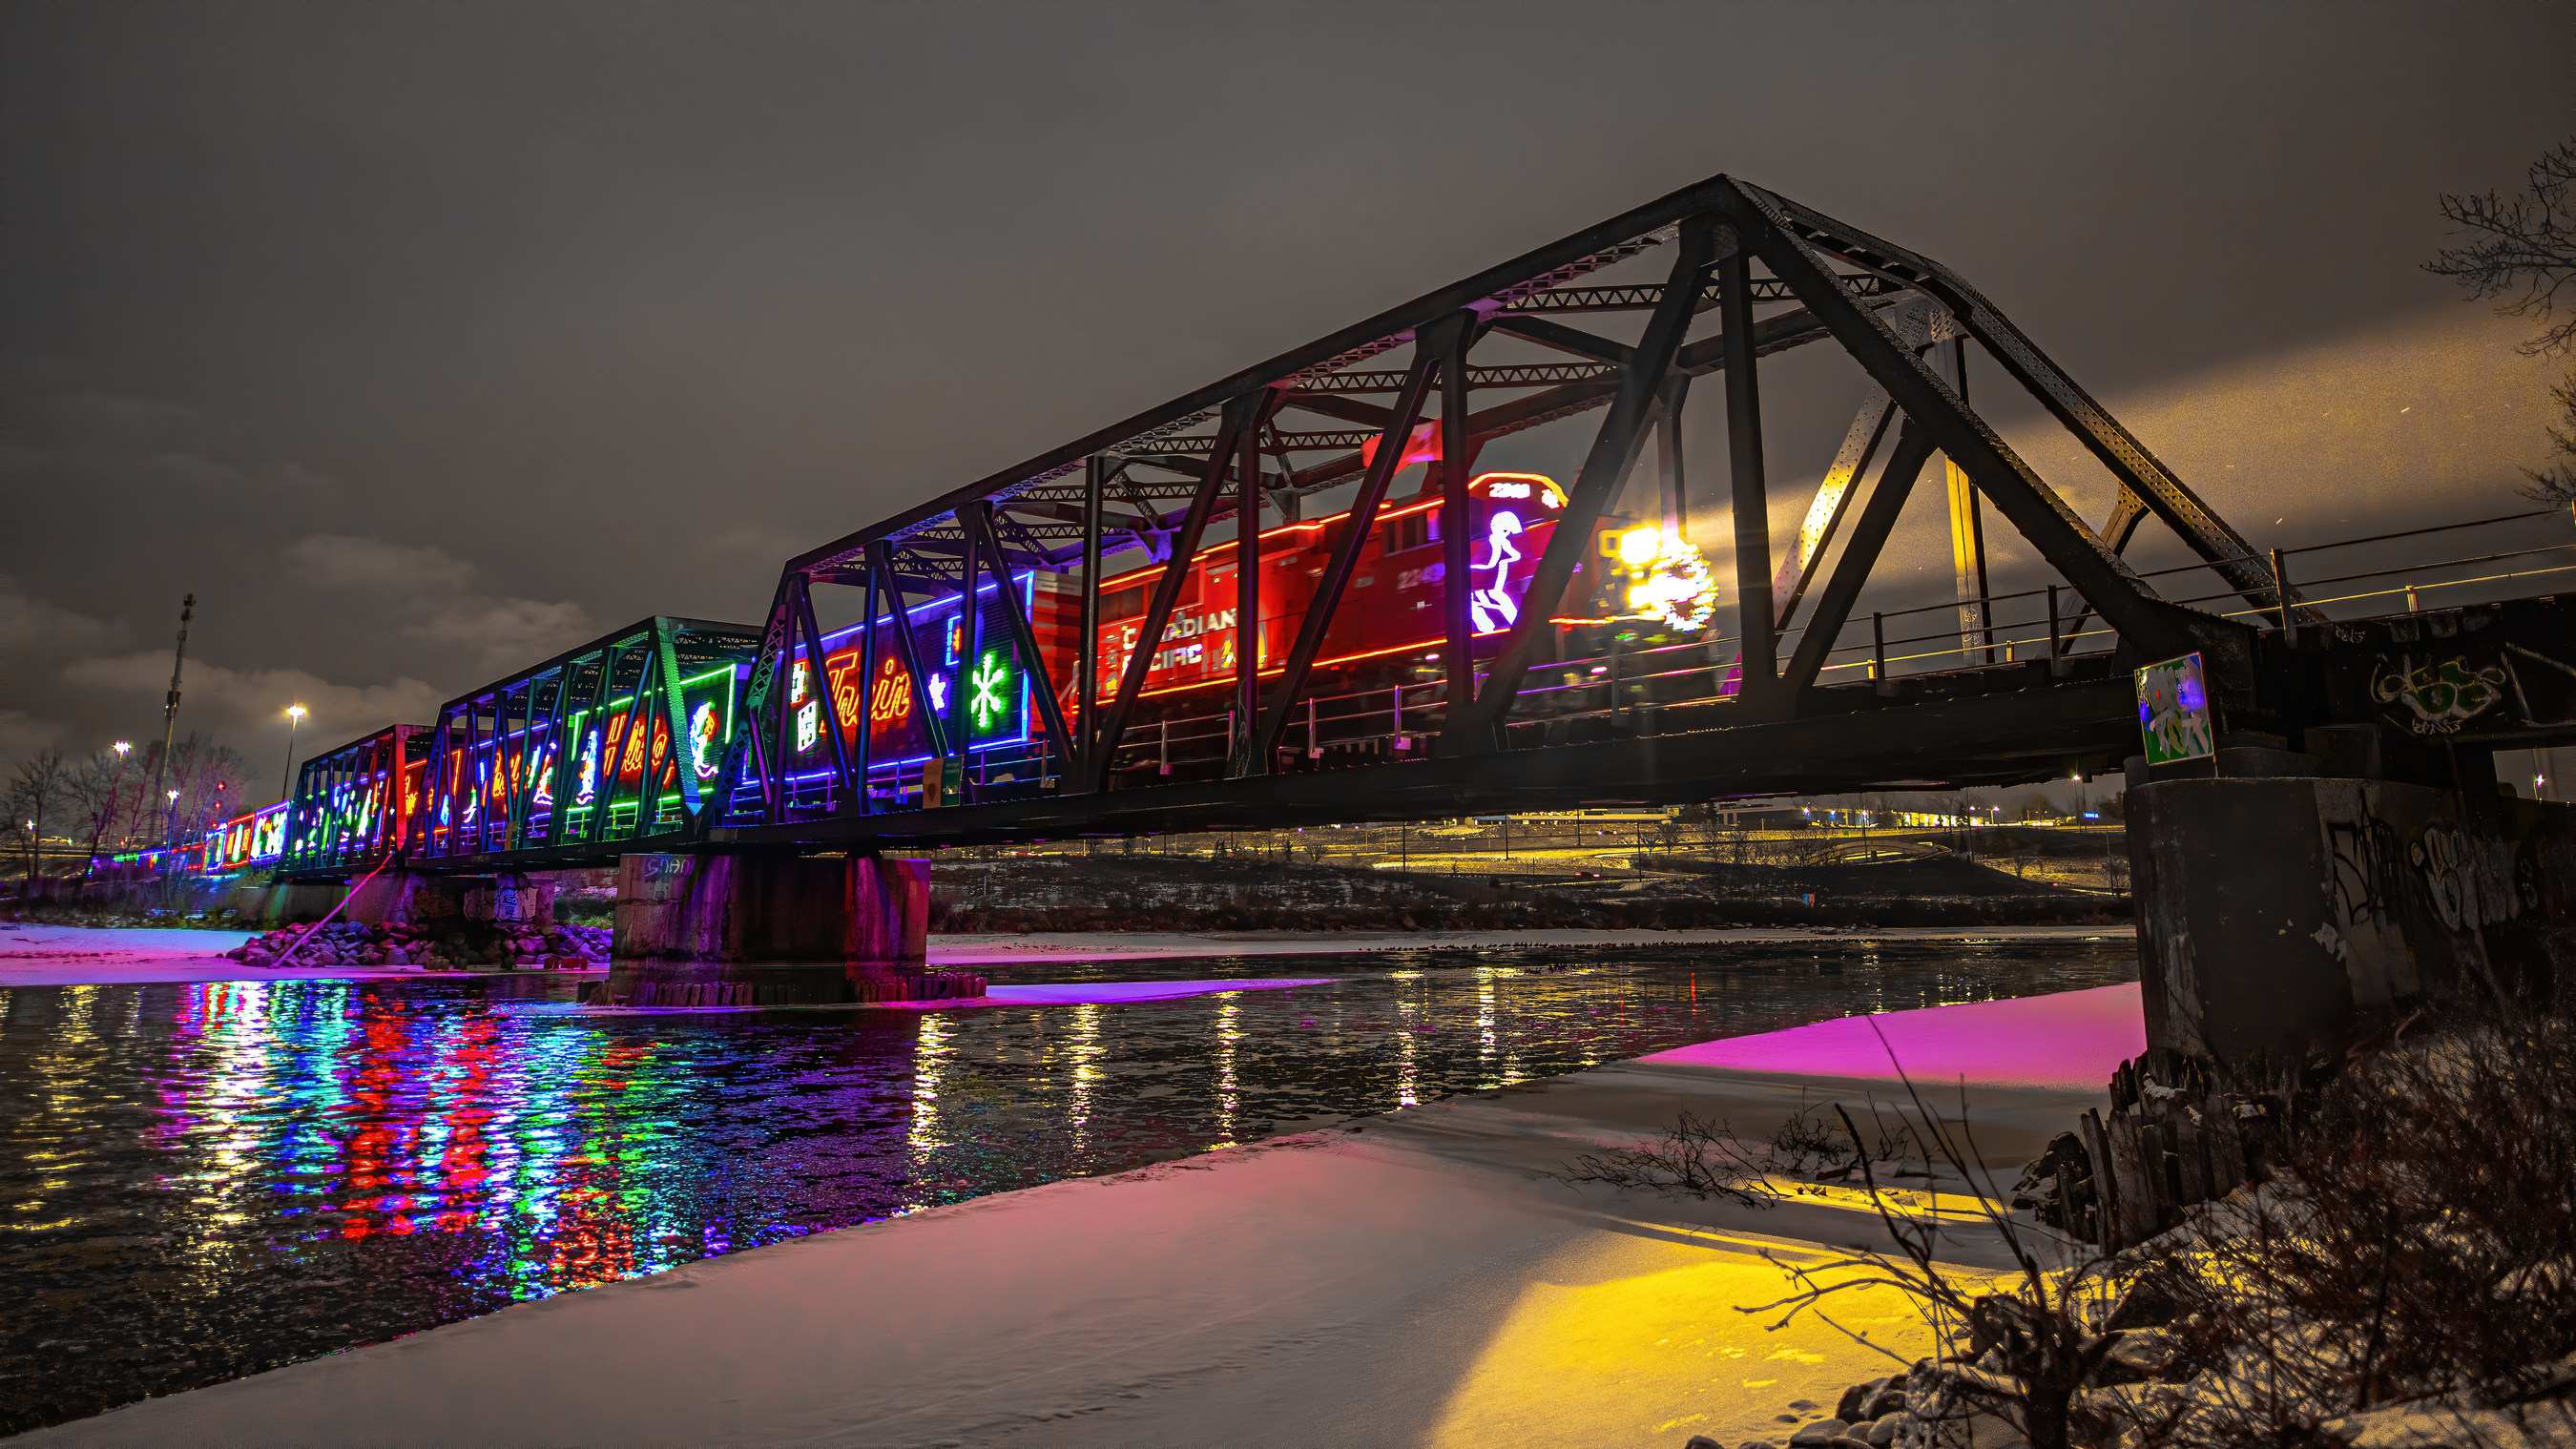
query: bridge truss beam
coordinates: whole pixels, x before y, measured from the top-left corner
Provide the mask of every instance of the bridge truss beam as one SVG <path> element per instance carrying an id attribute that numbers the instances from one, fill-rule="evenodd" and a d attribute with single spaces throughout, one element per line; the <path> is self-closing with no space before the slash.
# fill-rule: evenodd
<path id="1" fill-rule="evenodd" d="M 1311 723 L 1316 661 L 1405 452 L 1436 404 L 1434 485 L 1447 578 L 1474 574 L 1464 492 L 1475 453 L 1495 439 L 1596 411 L 1604 414 L 1516 611 L 1499 635 L 1471 629 L 1462 586 L 1443 593 L 1437 683 L 1392 699 L 1393 747 L 1404 748 L 1411 708 L 1447 770 L 1530 776 L 1535 758 L 1569 746 L 1533 724 L 1531 670 L 1565 657 L 1568 621 L 1587 618 L 1574 578 L 1650 435 L 1658 440 L 1665 516 L 1676 531 L 1690 526 L 1679 431 L 1691 379 L 1721 373 L 1731 442 L 1733 658 L 1701 687 L 1726 731 L 1794 725 L 1813 717 L 1912 708 L 1884 686 L 1850 698 L 1820 685 L 1921 466 L 1943 453 L 2115 637 L 2105 660 L 2204 652 L 2223 697 L 2250 701 L 2248 629 L 2165 601 L 2119 557 L 2139 518 L 2158 517 L 2251 604 L 2280 608 L 2273 576 L 2252 549 L 1986 300 L 1949 269 L 1754 186 L 1720 175 L 889 516 L 787 562 L 746 683 L 725 808 L 700 820 L 740 835 L 905 814 L 904 795 L 871 796 L 871 753 L 834 735 L 826 771 L 796 775 L 782 683 L 825 661 L 811 590 L 819 583 L 864 588 L 866 620 L 901 619 L 881 644 L 867 626 L 859 709 L 911 709 L 942 759 L 978 753 L 977 732 L 955 714 L 987 639 L 1005 640 L 1043 696 L 1024 725 L 1025 761 L 971 809 L 1017 812 L 1031 830 L 1065 810 L 1125 815 L 1145 681 L 1210 531 L 1231 526 L 1236 615 L 1257 621 L 1261 573 L 1252 537 L 1270 521 L 1297 523 L 1306 496 L 1356 487 L 1342 537 L 1319 563 L 1317 592 L 1283 660 L 1239 651 L 1219 777 L 1245 783 L 1274 773 L 1301 702 Z M 1854 361 L 1873 391 L 1786 559 L 1772 547 L 1766 508 L 1777 465 L 1761 442 L 1760 359 L 1827 342 Z M 2112 469 L 2123 499 L 2105 533 L 2088 528 L 1931 365 L 1928 350 L 1967 337 Z M 1153 563 L 1132 654 L 1099 659 L 1104 560 L 1139 550 Z M 1080 596 L 1069 668 L 1049 669 L 1050 636 L 1019 597 L 1038 575 Z M 929 659 L 912 621 L 920 610 L 953 612 L 952 654 Z M 853 707 L 837 676 L 815 683 L 831 714 Z M 1660 257 L 1661 281 L 1595 275 Z M 1486 355 L 1494 344 L 1545 350 L 1552 362 Z M 1892 422 L 1899 439 L 1872 481 L 1868 473 Z M 1605 334 L 1625 314 L 1644 314 L 1634 338 Z M 1282 426 L 1289 409 L 1341 426 Z"/>

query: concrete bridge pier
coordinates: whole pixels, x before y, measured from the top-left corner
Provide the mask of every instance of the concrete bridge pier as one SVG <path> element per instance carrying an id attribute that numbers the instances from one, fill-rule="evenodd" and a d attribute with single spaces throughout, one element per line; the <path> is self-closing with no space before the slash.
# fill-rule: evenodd
<path id="1" fill-rule="evenodd" d="M 2376 779 L 2313 777 L 2171 779 L 2131 786 L 2126 799 L 2149 1046 L 2231 1061 L 2255 1051 L 2333 1053 L 2420 1005 L 2462 995 L 2511 998 L 2547 988 L 2560 971 L 2576 968 L 2576 807 Z"/>
<path id="2" fill-rule="evenodd" d="M 236 888 L 227 901 L 248 922 L 264 927 L 318 920 L 337 911 L 337 919 L 371 925 L 412 924 L 439 931 L 460 929 L 466 918 L 468 893 L 478 887 L 488 891 L 497 884 L 494 878 L 435 876 L 388 868 L 371 876 L 341 881 L 294 881 Z"/>
<path id="3" fill-rule="evenodd" d="M 389 868 L 362 882 L 352 881 L 341 918 L 373 925 L 405 924 L 444 934 L 460 932 L 469 918 L 477 892 L 490 892 L 497 883 L 493 877 L 434 876 Z"/>
<path id="4" fill-rule="evenodd" d="M 859 1000 L 858 981 L 920 973 L 925 969 L 929 886 L 928 862 L 863 856 L 803 856 L 779 853 L 629 855 L 620 860 L 608 1001 L 633 1001 L 638 987 L 651 984 L 655 1000 L 676 1002 L 685 988 L 695 1004 L 784 1005 Z"/>

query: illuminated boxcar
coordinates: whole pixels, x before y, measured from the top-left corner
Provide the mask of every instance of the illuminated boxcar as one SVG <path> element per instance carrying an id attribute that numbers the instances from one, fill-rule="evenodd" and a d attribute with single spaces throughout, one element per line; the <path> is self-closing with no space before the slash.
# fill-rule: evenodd
<path id="1" fill-rule="evenodd" d="M 443 705 L 426 751 L 430 763 L 418 829 L 419 855 L 433 860 L 540 849 L 574 850 L 677 832 L 715 789 L 732 735 L 740 681 L 758 644 L 758 632 L 748 626 L 655 616 Z"/>
<path id="2" fill-rule="evenodd" d="M 282 800 L 207 831 L 203 842 L 200 869 L 207 874 L 225 874 L 277 865 L 285 850 L 291 801 Z"/>
<path id="3" fill-rule="evenodd" d="M 426 780 L 428 726 L 393 725 L 310 758 L 300 768 L 279 868 L 292 873 L 336 873 L 369 869 L 398 847 L 417 844 L 417 828 Z"/>
<path id="4" fill-rule="evenodd" d="M 875 616 L 873 664 L 868 657 L 868 632 L 858 622 L 824 635 L 819 679 L 803 646 L 794 649 L 779 740 L 760 744 L 788 764 L 783 776 L 792 798 L 817 804 L 829 795 L 838 771 L 864 769 L 883 804 L 919 791 L 922 766 L 932 755 L 932 719 L 950 756 L 963 753 L 985 785 L 1010 785 L 1062 764 L 1061 752 L 1051 752 L 1044 710 L 1034 693 L 1041 675 L 1025 657 L 1004 611 L 1012 602 L 1032 622 L 1032 640 L 1062 709 L 1071 707 L 1079 617 L 1078 587 L 1049 573 L 1014 574 L 1008 602 L 990 579 L 977 590 L 973 658 L 968 661 L 966 619 L 955 597 L 918 604 L 903 612 L 900 632 L 891 609 Z M 917 689 L 906 656 L 919 664 L 925 679 Z M 838 741 L 823 725 L 827 698 Z"/>

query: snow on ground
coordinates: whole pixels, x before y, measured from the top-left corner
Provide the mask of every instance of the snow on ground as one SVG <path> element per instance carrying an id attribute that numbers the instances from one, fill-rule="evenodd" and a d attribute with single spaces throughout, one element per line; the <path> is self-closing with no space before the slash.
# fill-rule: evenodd
<path id="1" fill-rule="evenodd" d="M 191 956 L 219 954 L 248 942 L 255 932 L 189 929 L 116 929 L 20 923 L 0 924 L 0 960 L 78 953 Z"/>
<path id="2" fill-rule="evenodd" d="M 1641 1058 L 1642 1062 L 1891 1081 L 1903 1074 L 1922 1086 L 1943 1085 L 1964 1077 L 1977 1083 L 2090 1092 L 2102 1087 L 2110 1072 L 2100 1064 L 2134 1058 L 2146 1050 L 2139 984 L 2129 983 L 2044 996 L 1971 1003 L 1930 1010 L 1841 1018 L 1756 1036 L 1694 1044 Z"/>
<path id="3" fill-rule="evenodd" d="M 657 1276 L 519 1305 L 467 1322 L 27 1435 L 28 1446 L 681 1444 L 1287 1446 L 1677 1445 L 1694 1432 L 1727 1443 L 1788 1436 L 1777 1416 L 1821 1417 L 1845 1385 L 1887 1371 L 1887 1359 L 1811 1319 L 1771 1332 L 1776 1313 L 1740 1313 L 1787 1291 L 1780 1261 L 1809 1264 L 1884 1232 L 1859 1191 L 1837 1187 L 1766 1210 L 1573 1188 L 1541 1176 L 1591 1145 L 1632 1140 L 1689 1107 L 1755 1137 L 1796 1111 L 1839 1098 L 1861 1114 L 1890 1096 L 1845 1041 L 1759 1052 L 1792 1031 L 1734 1044 L 1765 1070 L 1660 1058 L 1608 1066 L 1106 1177 L 1060 1182 L 723 1257 Z M 1881 1017 L 1892 1040 L 1953 1043 L 1976 1149 L 2006 1176 L 2088 1103 L 2117 1062 L 2111 1032 L 2059 1033 L 2108 1009 L 2089 991 L 2004 1014 L 1958 1006 Z M 1841 1299 L 1835 1317 L 1906 1360 L 1929 1347 L 1919 1319 L 1884 1288 Z M 1946 1210 L 1948 1257 L 1971 1272 L 2004 1264 L 1951 1185 L 1946 1198 L 1906 1197 Z M 2020 1086 L 2039 1052 L 2076 1090 Z"/>
<path id="4" fill-rule="evenodd" d="M 119 929 L 12 923 L 0 925 L 0 987 L 135 983 L 192 983 L 244 980 L 311 979 L 405 979 L 452 973 L 341 967 L 271 969 L 225 958 L 220 954 L 242 945 L 256 933 L 197 929 Z"/>

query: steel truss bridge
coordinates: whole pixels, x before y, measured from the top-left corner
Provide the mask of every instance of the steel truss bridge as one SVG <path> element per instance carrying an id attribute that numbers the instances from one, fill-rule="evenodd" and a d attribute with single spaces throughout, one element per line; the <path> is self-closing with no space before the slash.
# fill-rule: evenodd
<path id="1" fill-rule="evenodd" d="M 2576 739 L 2576 622 L 2551 598 L 2424 607 L 2391 569 L 2257 550 L 1965 280 L 1942 264 L 1741 180 L 1720 176 L 1674 193 L 867 526 L 791 560 L 756 626 L 653 620 L 457 699 L 415 748 L 424 794 L 413 867 L 480 871 L 667 849 L 877 850 L 1811 793 L 2017 783 L 2112 768 L 2139 749 L 2134 666 L 2197 652 L 2223 739 L 2313 750 L 2368 726 L 2371 770 L 2443 784 L 2486 770 L 2491 750 Z M 1591 429 L 1582 463 L 1508 627 L 1479 627 L 1468 588 L 1442 590 L 1435 640 L 1396 682 L 1357 689 L 1318 665 L 1413 439 L 1437 442 L 1428 482 L 1447 578 L 1472 576 L 1472 464 L 1492 440 L 1558 422 Z M 1653 442 L 1667 523 L 1720 511 L 1687 498 L 1679 421 L 1699 379 L 1716 388 L 1729 442 L 1721 491 L 1735 558 L 1712 628 L 1647 644 L 1581 612 L 1601 576 L 1576 578 L 1632 471 Z M 1355 490 L 1283 650 L 1235 649 L 1230 679 L 1178 710 L 1145 687 L 1197 565 L 1231 559 L 1234 617 L 1261 620 L 1261 539 L 1340 487 Z M 1761 399 L 1762 361 L 1810 344 L 1840 349 L 1866 379 L 1845 443 L 1819 472 L 1798 534 L 1774 538 Z M 1992 427 L 1965 387 L 1971 349 L 2073 435 L 2119 485 L 2107 517 L 2088 523 Z M 1945 460 L 1959 595 L 1930 609 L 1860 610 L 1901 512 L 1936 454 Z M 816 668 L 832 650 L 814 601 L 824 585 L 853 592 L 857 628 L 856 695 L 919 720 L 927 757 L 958 762 L 928 791 L 920 758 L 881 758 L 870 730 L 800 725 L 808 689 L 849 699 Z M 1028 671 L 1025 727 L 1008 743 L 977 742 L 940 695 L 969 688 L 962 663 L 927 657 L 913 620 L 946 609 L 955 661 L 999 638 Z M 1146 560 L 1137 646 L 1116 658 L 1102 647 L 1104 559 Z M 2503 594 L 2576 562 L 2472 544 L 2442 562 Z M 2044 564 L 2044 585 L 1997 597 L 1983 578 L 1987 508 Z M 2123 557 L 2152 517 L 2195 561 L 2146 577 Z M 624 713 L 606 762 L 583 732 Z M 470 823 L 433 803 L 472 798 Z M 1621 267 L 1663 279 L 1601 284 Z"/>

